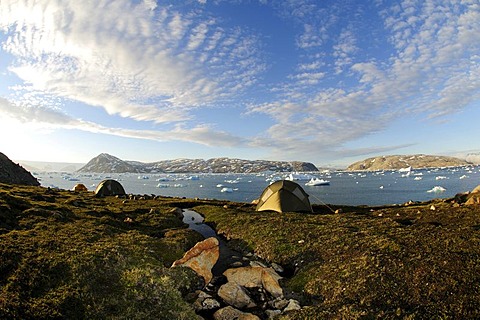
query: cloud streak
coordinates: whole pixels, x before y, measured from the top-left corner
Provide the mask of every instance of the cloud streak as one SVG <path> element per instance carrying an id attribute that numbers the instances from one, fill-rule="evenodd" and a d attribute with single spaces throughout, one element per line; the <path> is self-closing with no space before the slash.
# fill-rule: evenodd
<path id="1" fill-rule="evenodd" d="M 74 118 L 69 116 L 61 111 L 43 107 L 19 106 L 5 99 L 0 98 L 0 113 L 4 115 L 4 122 L 10 119 L 25 123 L 33 123 L 37 128 L 49 130 L 54 129 L 72 129 L 81 130 L 86 132 L 106 134 L 121 137 L 158 141 L 182 141 L 193 142 L 207 146 L 217 146 L 226 147 L 241 146 L 247 143 L 245 139 L 231 135 L 227 132 L 215 130 L 206 125 L 200 125 L 190 128 L 186 128 L 181 125 L 177 125 L 171 130 L 166 131 L 154 130 L 136 130 L 121 128 L 103 126 L 94 122 Z"/>

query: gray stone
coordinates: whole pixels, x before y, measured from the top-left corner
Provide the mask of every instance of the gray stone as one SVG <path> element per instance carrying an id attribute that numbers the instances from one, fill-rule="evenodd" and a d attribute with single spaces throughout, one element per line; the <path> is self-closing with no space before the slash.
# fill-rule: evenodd
<path id="1" fill-rule="evenodd" d="M 235 261 L 237 262 L 233 262 L 230 266 L 230 267 L 235 268 L 242 267 L 243 265 L 243 263 L 239 261 Z"/>
<path id="2" fill-rule="evenodd" d="M 293 299 L 290 299 L 288 304 L 287 306 L 283 311 L 285 312 L 295 310 L 300 310 L 301 308 L 301 307 L 298 301 Z"/>
<path id="3" fill-rule="evenodd" d="M 271 266 L 277 273 L 282 273 L 284 272 L 284 268 L 280 265 L 276 263 L 272 263 Z"/>
<path id="4" fill-rule="evenodd" d="M 266 267 L 268 266 L 263 263 L 259 261 L 251 261 L 250 264 L 250 266 L 255 267 L 255 266 L 259 266 L 263 268 L 268 268 Z"/>
<path id="5" fill-rule="evenodd" d="M 220 287 L 218 291 L 219 297 L 223 299 L 225 303 L 238 308 L 252 308 L 256 306 L 255 302 L 251 298 L 243 287 L 233 282 L 228 282 Z"/>
<path id="6" fill-rule="evenodd" d="M 215 320 L 234 320 L 232 319 L 241 320 L 259 320 L 261 319 L 257 316 L 250 313 L 246 313 L 234 308 L 230 306 L 227 306 L 227 307 L 220 309 L 215 312 L 213 316 Z"/>
<path id="7" fill-rule="evenodd" d="M 211 310 L 220 308 L 220 304 L 216 299 L 212 298 L 207 298 L 201 303 L 203 311 L 204 310 Z"/>
<path id="8" fill-rule="evenodd" d="M 277 316 L 281 314 L 281 310 L 266 310 L 265 313 L 267 315 L 268 319 L 272 319 Z"/>
<path id="9" fill-rule="evenodd" d="M 274 300 L 269 302 L 269 304 L 272 308 L 277 309 L 283 309 L 289 304 L 289 300 L 287 300 L 282 298 L 278 298 Z"/>

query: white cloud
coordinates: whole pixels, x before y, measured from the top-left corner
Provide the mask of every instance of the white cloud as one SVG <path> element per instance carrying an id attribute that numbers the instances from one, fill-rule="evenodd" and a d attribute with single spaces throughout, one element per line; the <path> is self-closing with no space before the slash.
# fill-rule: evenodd
<path id="1" fill-rule="evenodd" d="M 197 125 L 193 127 L 186 128 L 181 125 L 177 125 L 169 130 L 136 130 L 121 128 L 107 127 L 91 121 L 87 121 L 73 118 L 59 110 L 32 106 L 18 105 L 0 97 L 0 112 L 8 123 L 10 121 L 15 121 L 32 125 L 38 130 L 48 131 L 61 128 L 66 129 L 74 129 L 88 132 L 104 134 L 123 137 L 159 141 L 182 141 L 193 142 L 208 146 L 214 146 L 229 147 L 246 145 L 247 141 L 242 138 L 234 136 L 224 131 L 215 130 L 207 125 Z"/>
<path id="2" fill-rule="evenodd" d="M 400 7 L 391 7 L 381 13 L 394 50 L 389 60 L 380 61 L 373 59 L 360 60 L 357 53 L 359 49 L 351 29 L 344 29 L 333 49 L 336 67 L 343 68 L 350 66 L 349 71 L 353 71 L 347 79 L 357 84 L 344 89 L 340 86 L 323 88 L 314 86 L 293 95 L 282 94 L 282 99 L 275 103 L 269 103 L 250 107 L 250 111 L 266 114 L 279 123 L 268 131 L 269 142 L 262 145 L 285 146 L 293 149 L 292 153 L 326 150 L 337 155 L 345 155 L 345 150 L 342 146 L 348 142 L 383 130 L 395 119 L 412 112 L 432 117 L 445 116 L 459 111 L 480 98 L 480 61 L 478 55 L 480 51 L 480 6 L 472 4 L 459 6 L 448 1 L 427 1 L 420 3 L 413 1 L 403 1 Z M 296 77 L 297 83 L 302 82 L 302 76 L 308 73 L 299 73 Z M 305 62 L 299 70 L 308 70 Z M 351 54 L 356 54 L 355 62 Z"/>
<path id="3" fill-rule="evenodd" d="M 353 60 L 353 55 L 358 49 L 356 45 L 356 41 L 354 33 L 347 29 L 341 32 L 338 39 L 337 43 L 333 47 L 334 53 L 333 51 L 333 56 L 336 58 L 335 65 L 336 72 L 338 73 L 342 72 L 345 67 L 352 64 Z"/>
<path id="4" fill-rule="evenodd" d="M 256 74 L 263 69 L 261 60 L 256 54 L 256 40 L 237 29 L 226 35 L 227 31 L 215 26 L 215 21 L 208 17 L 202 17 L 194 13 L 181 13 L 170 7 L 157 7 L 152 0 L 135 4 L 127 0 L 69 2 L 51 0 L 40 3 L 14 2 L 0 6 L 0 25 L 9 35 L 2 48 L 13 56 L 15 61 L 10 70 L 36 90 L 104 108 L 111 114 L 117 114 L 137 120 L 148 120 L 157 122 L 186 120 L 185 111 L 180 110 L 166 118 L 165 113 L 177 109 L 187 109 L 222 102 L 225 98 L 241 94 L 238 90 L 252 85 Z M 249 55 L 239 55 L 239 47 L 242 53 L 249 51 Z M 222 48 L 218 51 L 211 52 L 215 48 Z M 203 63 L 198 63 L 204 56 Z"/>

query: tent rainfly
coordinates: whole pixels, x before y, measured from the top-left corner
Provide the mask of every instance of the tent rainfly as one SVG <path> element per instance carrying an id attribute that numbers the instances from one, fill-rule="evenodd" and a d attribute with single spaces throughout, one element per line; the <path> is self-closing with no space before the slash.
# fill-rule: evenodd
<path id="1" fill-rule="evenodd" d="M 269 210 L 279 212 L 312 212 L 312 208 L 309 199 L 309 195 L 305 192 L 301 186 L 294 182 L 289 180 L 279 180 L 266 187 L 260 197 L 255 211 L 267 211 Z"/>
<path id="2" fill-rule="evenodd" d="M 87 187 L 83 184 L 79 183 L 81 184 L 77 184 L 73 187 L 73 191 L 76 192 L 86 192 L 88 191 Z"/>
<path id="3" fill-rule="evenodd" d="M 123 187 L 119 182 L 115 180 L 108 179 L 100 182 L 95 191 L 96 196 L 110 196 L 121 195 L 125 195 L 126 193 Z"/>

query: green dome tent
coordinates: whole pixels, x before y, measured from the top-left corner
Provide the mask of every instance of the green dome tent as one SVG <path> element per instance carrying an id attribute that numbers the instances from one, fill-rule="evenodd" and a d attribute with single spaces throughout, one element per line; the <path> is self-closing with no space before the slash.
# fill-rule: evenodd
<path id="1" fill-rule="evenodd" d="M 115 180 L 108 179 L 101 182 L 100 182 L 95 191 L 96 196 L 107 196 L 124 195 L 126 194 L 124 189 L 122 185 L 117 181 Z"/>
<path id="2" fill-rule="evenodd" d="M 309 199 L 309 195 L 305 192 L 301 186 L 294 182 L 289 180 L 279 180 L 266 187 L 259 199 L 256 209 L 256 211 L 267 211 L 269 210 L 279 212 L 312 212 L 312 208 Z"/>

